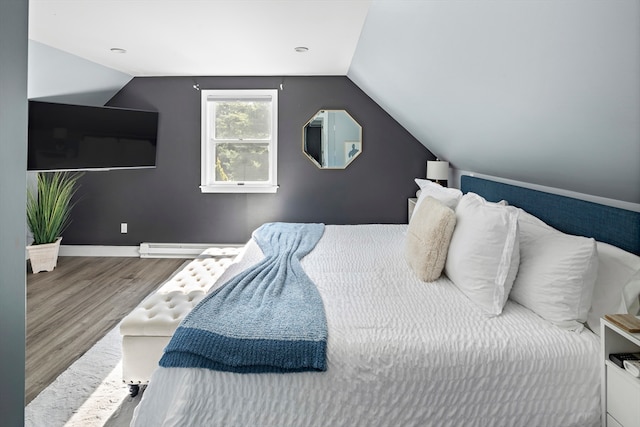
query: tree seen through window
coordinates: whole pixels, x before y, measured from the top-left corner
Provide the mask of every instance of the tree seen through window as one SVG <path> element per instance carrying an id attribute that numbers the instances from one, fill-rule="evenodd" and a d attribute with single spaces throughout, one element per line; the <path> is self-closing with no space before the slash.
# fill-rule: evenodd
<path id="1" fill-rule="evenodd" d="M 243 100 L 241 101 L 222 101 L 216 102 L 215 111 L 215 140 L 220 142 L 216 143 L 215 168 L 217 181 L 269 181 L 269 146 L 271 135 L 271 107 L 269 102 L 258 100 Z"/>

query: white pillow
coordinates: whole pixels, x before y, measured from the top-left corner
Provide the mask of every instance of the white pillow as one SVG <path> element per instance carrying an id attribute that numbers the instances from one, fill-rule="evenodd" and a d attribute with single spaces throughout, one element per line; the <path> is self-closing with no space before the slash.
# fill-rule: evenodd
<path id="1" fill-rule="evenodd" d="M 488 202 L 475 193 L 467 193 L 461 199 L 456 210 L 457 223 L 450 244 L 445 266 L 445 273 L 462 292 L 486 313 L 490 315 L 500 314 L 507 299 L 518 269 L 519 260 L 517 208 Z"/>
<path id="2" fill-rule="evenodd" d="M 420 194 L 414 208 L 414 211 L 418 209 L 419 205 L 421 204 L 425 197 L 432 197 L 455 211 L 457 205 L 462 196 L 462 192 L 460 190 L 453 188 L 447 188 L 428 180 L 420 179 L 416 178 L 415 181 L 420 188 Z"/>
<path id="3" fill-rule="evenodd" d="M 623 295 L 621 308 L 624 313 L 625 309 L 628 314 L 632 314 L 636 316 L 640 316 L 640 270 L 634 274 L 626 285 L 623 290 Z"/>
<path id="4" fill-rule="evenodd" d="M 443 270 L 451 237 L 455 227 L 456 217 L 454 211 L 437 200 L 431 197 L 426 197 L 424 201 L 412 216 L 407 231 L 405 241 L 405 259 L 413 271 L 422 281 L 431 282 L 439 278 Z"/>
<path id="5" fill-rule="evenodd" d="M 549 226 L 534 216 L 521 210 L 519 218 L 520 258 L 520 267 L 511 292 L 510 298 L 533 311 L 542 317 L 560 327 L 575 331 L 581 331 L 591 305 L 593 290 L 597 274 L 598 260 L 595 239 L 565 234 Z"/>
<path id="6" fill-rule="evenodd" d="M 634 304 L 637 304 L 638 298 L 640 278 L 640 257 L 609 244 L 596 241 L 598 257 L 598 263 L 597 276 L 594 287 L 591 307 L 587 317 L 587 323 L 590 329 L 596 334 L 600 334 L 600 320 L 605 314 L 626 313 L 636 314 L 638 309 L 634 309 Z"/>

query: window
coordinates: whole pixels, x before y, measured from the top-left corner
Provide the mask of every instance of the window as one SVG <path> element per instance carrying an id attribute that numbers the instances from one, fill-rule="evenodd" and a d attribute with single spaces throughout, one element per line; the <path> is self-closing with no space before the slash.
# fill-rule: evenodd
<path id="1" fill-rule="evenodd" d="M 201 191 L 209 193 L 272 193 L 277 191 L 277 90 L 202 90 L 202 118 Z"/>

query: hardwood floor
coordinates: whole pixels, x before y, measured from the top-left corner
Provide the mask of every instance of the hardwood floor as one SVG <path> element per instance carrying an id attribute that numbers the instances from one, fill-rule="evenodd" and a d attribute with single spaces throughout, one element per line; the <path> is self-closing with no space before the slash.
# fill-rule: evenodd
<path id="1" fill-rule="evenodd" d="M 187 260 L 177 259 L 106 258 L 98 257 L 60 257 L 56 268 L 51 272 L 32 274 L 29 267 L 27 275 L 27 320 L 25 373 L 26 377 L 25 404 L 29 402 L 109 331 L 153 290 L 161 284 Z"/>

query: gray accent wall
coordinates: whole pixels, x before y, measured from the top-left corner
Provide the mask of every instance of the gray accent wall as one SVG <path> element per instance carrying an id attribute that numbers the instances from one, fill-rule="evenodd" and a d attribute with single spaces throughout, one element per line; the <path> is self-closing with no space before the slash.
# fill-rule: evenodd
<path id="1" fill-rule="evenodd" d="M 241 243 L 249 240 L 251 231 L 263 223 L 271 221 L 319 222 L 330 224 L 379 223 L 407 223 L 407 198 L 414 196 L 417 189 L 413 178 L 426 176 L 426 161 L 435 157 L 348 78 L 343 76 L 304 77 L 137 77 L 125 86 L 108 104 L 114 106 L 154 110 L 159 112 L 157 167 L 152 169 L 100 172 L 88 172 L 82 179 L 72 224 L 64 234 L 63 244 L 120 245 L 136 245 L 142 242 L 213 243 Z M 202 89 L 275 89 L 284 84 L 279 94 L 278 190 L 276 194 L 204 194 L 200 192 L 200 93 L 191 87 L 196 81 Z M 304 124 L 320 109 L 346 109 L 363 128 L 363 152 L 344 170 L 320 170 L 302 153 L 302 131 Z M 120 234 L 121 222 L 128 223 L 128 234 Z"/>
<path id="2" fill-rule="evenodd" d="M 640 203 L 640 0 L 601 1 L 597 0 L 527 1 L 500 0 L 420 1 L 378 0 L 371 4 L 348 75 L 365 92 L 437 156 L 449 161 L 453 168 L 633 203 Z"/>
<path id="3" fill-rule="evenodd" d="M 27 125 L 27 46 L 28 24 L 28 0 L 2 0 L 0 4 L 0 424 L 8 426 L 22 426 L 24 422 L 24 399 L 26 275 L 25 253 L 26 155 Z"/>

